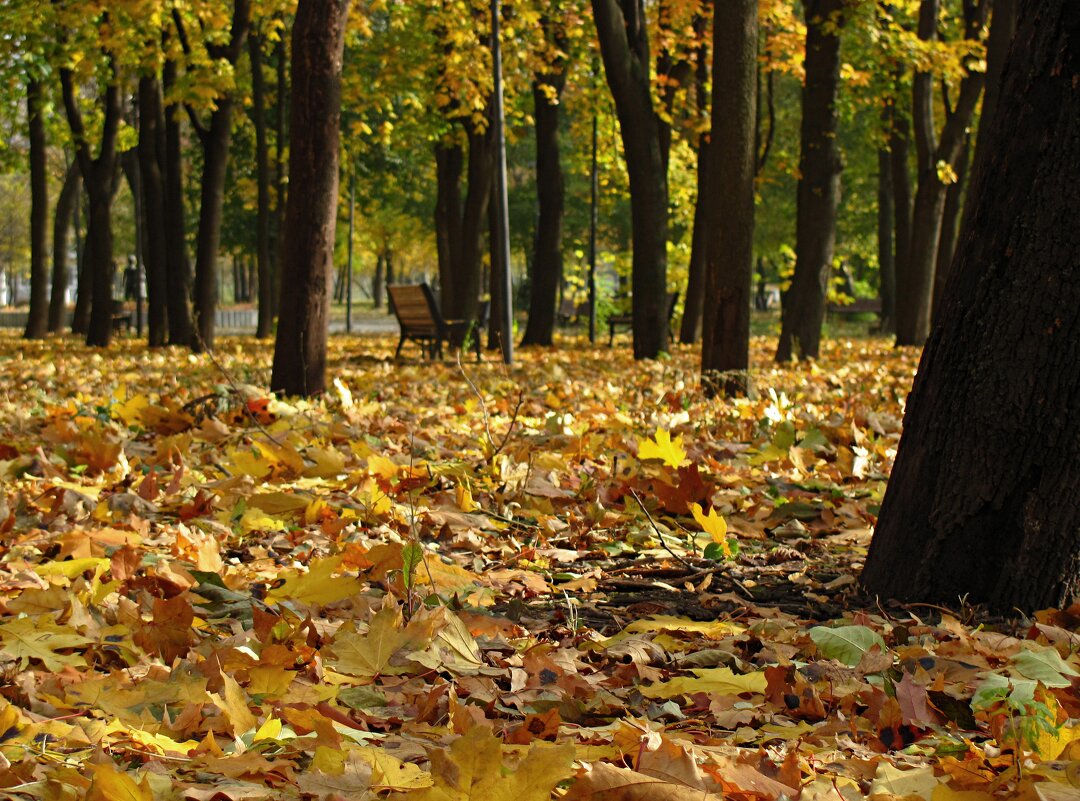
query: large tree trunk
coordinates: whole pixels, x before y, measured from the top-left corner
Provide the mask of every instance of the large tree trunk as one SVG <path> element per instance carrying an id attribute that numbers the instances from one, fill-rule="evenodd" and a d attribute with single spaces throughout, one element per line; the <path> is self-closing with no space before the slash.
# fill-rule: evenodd
<path id="1" fill-rule="evenodd" d="M 1075 490 L 1080 483 L 1080 372 L 1074 368 L 1080 359 L 1080 230 L 1075 219 L 1080 199 L 1080 6 L 1071 0 L 1021 0 L 1018 29 L 1004 69 L 1001 95 L 973 187 L 974 209 L 966 224 L 939 317 L 925 350 L 906 413 L 904 433 L 861 581 L 873 593 L 904 600 L 955 603 L 961 598 L 1003 611 L 1032 610 L 1066 603 L 1080 592 L 1080 505 Z"/>
<path id="2" fill-rule="evenodd" d="M 459 143 L 439 141 L 435 147 L 436 187 L 435 221 L 437 254 L 440 289 L 440 302 L 442 310 L 448 308 L 455 279 L 455 254 L 460 251 L 461 201 L 460 182 L 464 164 L 464 153 Z"/>
<path id="3" fill-rule="evenodd" d="M 31 193 L 30 238 L 31 249 L 30 300 L 28 319 L 23 336 L 28 339 L 43 339 L 48 330 L 49 275 L 46 258 L 48 245 L 47 236 L 48 207 L 47 170 L 47 145 L 44 121 L 42 117 L 42 84 L 32 77 L 27 83 L 27 115 L 29 138 L 29 158 Z"/>
<path id="4" fill-rule="evenodd" d="M 896 328 L 898 345 L 923 345 L 929 333 L 935 272 L 948 186 L 942 179 L 941 164 L 955 168 L 984 83 L 985 75 L 981 72 L 969 72 L 962 78 L 955 108 L 948 114 L 939 139 L 935 128 L 933 76 L 930 72 L 916 72 L 913 84 L 913 120 L 918 161 L 918 181 L 913 209 L 911 245 L 906 263 L 898 265 L 897 281 Z M 921 0 L 918 37 L 926 42 L 936 39 L 940 0 Z M 980 34 L 989 6 L 989 0 L 982 0 L 977 4 L 965 5 L 965 36 L 975 40 Z"/>
<path id="5" fill-rule="evenodd" d="M 535 238 L 529 312 L 527 325 L 522 341 L 523 345 L 551 345 L 555 328 L 557 295 L 563 272 L 562 243 L 565 192 L 558 137 L 560 98 L 566 79 L 565 60 L 559 60 L 545 73 L 537 76 L 533 88 L 536 135 L 536 169 L 538 216 Z M 565 48 L 565 37 L 552 27 L 562 24 L 544 17 L 546 30 L 555 47 Z"/>
<path id="6" fill-rule="evenodd" d="M 707 265 L 708 226 L 711 218 L 709 208 L 712 198 L 706 187 L 711 136 L 709 130 L 699 134 L 697 144 L 696 198 L 691 243 L 691 251 L 688 264 L 688 276 L 679 335 L 679 341 L 684 344 L 694 344 L 701 336 Z M 697 62 L 695 72 L 695 88 L 697 104 L 700 113 L 704 114 L 710 107 L 707 89 L 710 75 L 709 60 L 709 47 L 705 43 L 706 37 L 701 36 L 702 43 L 697 52 Z M 759 125 L 755 117 L 755 142 L 758 138 Z M 759 82 L 756 94 L 760 92 Z"/>
<path id="7" fill-rule="evenodd" d="M 837 100 L 840 69 L 840 31 L 846 0 L 805 0 L 805 12 L 807 28 L 805 65 L 806 77 L 803 92 L 799 176 L 797 192 L 796 263 L 792 283 L 784 301 L 781 333 L 776 357 L 779 362 L 794 358 L 817 358 L 834 251 L 842 164 L 837 136 L 838 124 Z"/>
<path id="8" fill-rule="evenodd" d="M 707 393 L 741 394 L 746 391 L 749 360 L 750 306 L 754 217 L 756 87 L 758 0 L 727 0 L 715 6 L 713 68 L 712 141 L 706 189 L 712 200 L 708 207 L 710 240 L 705 248 L 707 265 L 702 344 L 702 382 Z"/>
<path id="9" fill-rule="evenodd" d="M 68 168 L 54 212 L 52 262 L 52 283 L 48 314 L 48 333 L 61 333 L 66 323 L 66 295 L 70 279 L 68 265 L 68 235 L 71 227 L 73 215 L 79 198 L 80 180 L 77 163 L 73 162 Z"/>
<path id="10" fill-rule="evenodd" d="M 338 194 L 338 158 L 342 59 L 349 0 L 300 0 L 292 34 L 292 85 L 297 89 L 292 100 L 290 129 L 293 133 L 288 170 L 294 184 L 305 191 L 290 193 L 286 214 L 282 271 L 282 304 L 274 355 L 271 389 L 290 395 L 312 396 L 324 392 L 330 282 L 332 276 Z"/>
<path id="11" fill-rule="evenodd" d="M 251 114 L 256 136 L 257 215 L 256 220 L 256 253 L 259 297 L 258 302 L 258 320 L 256 334 L 258 338 L 267 338 L 272 334 L 274 318 L 273 281 L 271 270 L 271 215 L 269 155 L 265 106 L 266 102 L 262 58 L 261 37 L 253 33 L 249 40 L 249 54 L 252 76 L 252 109 Z"/>
<path id="12" fill-rule="evenodd" d="M 164 158 L 165 142 L 164 119 L 160 84 L 154 76 L 142 76 L 139 81 L 139 132 L 138 159 L 142 191 L 143 233 L 143 258 L 147 279 L 148 309 L 148 342 L 151 347 L 161 347 L 167 341 L 167 257 L 165 203 L 165 186 L 161 168 Z"/>
<path id="13" fill-rule="evenodd" d="M 111 342 L 113 309 L 112 290 L 115 269 L 112 250 L 111 212 L 114 174 L 116 170 L 116 145 L 121 113 L 120 93 L 113 68 L 113 82 L 105 87 L 103 97 L 104 111 L 98 155 L 93 157 L 75 94 L 74 78 L 70 69 L 64 68 L 60 72 L 64 106 L 75 144 L 76 154 L 89 202 L 85 268 L 89 273 L 91 292 L 90 316 L 86 336 L 86 345 L 105 348 Z"/>
<path id="14" fill-rule="evenodd" d="M 661 145 L 661 124 L 653 106 L 649 75 L 649 49 L 644 4 L 641 0 L 591 0 L 606 77 L 614 99 L 629 175 L 633 246 L 632 265 L 632 305 L 634 358 L 654 358 L 668 349 L 667 280 L 668 196 L 666 167 Z"/>
<path id="15" fill-rule="evenodd" d="M 165 149 L 161 155 L 164 190 L 168 340 L 170 345 L 191 346 L 194 338 L 194 329 L 191 310 L 191 271 L 187 248 L 183 182 L 182 136 L 178 105 L 171 105 L 165 109 L 164 129 L 165 135 Z M 167 93 L 176 82 L 176 63 L 168 59 L 163 66 L 163 83 Z"/>
<path id="16" fill-rule="evenodd" d="M 287 122 L 288 117 L 289 89 L 287 63 L 288 59 L 285 35 L 281 35 L 275 48 L 276 64 L 275 143 L 275 201 L 273 221 L 274 247 L 272 251 L 272 265 L 273 309 L 279 308 L 281 289 L 281 267 L 285 213 L 288 191 L 288 177 L 286 159 L 286 151 L 289 133 Z"/>

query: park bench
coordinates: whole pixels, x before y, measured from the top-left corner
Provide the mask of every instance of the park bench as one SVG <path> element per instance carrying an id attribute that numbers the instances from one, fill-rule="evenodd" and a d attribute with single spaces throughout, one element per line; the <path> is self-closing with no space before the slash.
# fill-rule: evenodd
<path id="1" fill-rule="evenodd" d="M 131 310 L 126 308 L 123 301 L 119 300 L 113 300 L 113 307 L 111 317 L 111 327 L 113 332 L 118 334 L 122 331 L 126 332 L 130 332 L 133 322 L 133 314 Z"/>
<path id="2" fill-rule="evenodd" d="M 481 340 L 480 331 L 486 323 L 487 302 L 482 302 L 477 320 L 449 320 L 443 318 L 432 290 L 427 283 L 409 285 L 391 285 L 387 287 L 392 307 L 400 327 L 400 338 L 394 359 L 399 358 L 404 344 L 408 339 L 419 344 L 425 356 L 431 359 L 442 358 L 442 346 L 444 342 L 453 347 L 460 347 L 472 329 L 477 362 L 481 357 Z"/>
<path id="3" fill-rule="evenodd" d="M 872 313 L 880 315 L 882 310 L 882 306 L 880 298 L 856 298 L 853 302 L 845 304 L 835 303 L 829 303 L 827 309 L 830 315 L 852 316 L 860 314 Z"/>
<path id="4" fill-rule="evenodd" d="M 632 313 L 612 315 L 607 318 L 609 330 L 609 348 L 613 345 L 614 336 L 618 327 L 631 328 L 633 320 Z M 679 297 L 679 292 L 667 292 L 667 301 L 668 304 L 666 318 L 669 331 L 669 339 L 674 339 L 671 328 L 675 308 Z"/>
<path id="5" fill-rule="evenodd" d="M 588 317 L 590 305 L 588 301 L 577 302 L 571 298 L 566 298 L 561 303 L 557 312 L 557 321 L 560 326 L 569 326 L 577 323 L 582 319 Z"/>

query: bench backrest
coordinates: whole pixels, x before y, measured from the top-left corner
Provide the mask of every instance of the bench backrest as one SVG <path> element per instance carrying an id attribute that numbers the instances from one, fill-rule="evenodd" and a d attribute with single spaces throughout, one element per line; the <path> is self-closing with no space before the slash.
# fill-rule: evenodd
<path id="1" fill-rule="evenodd" d="M 444 326 L 431 288 L 427 283 L 410 285 L 388 285 L 387 289 L 392 301 L 395 314 L 403 330 L 419 333 L 439 334 Z"/>

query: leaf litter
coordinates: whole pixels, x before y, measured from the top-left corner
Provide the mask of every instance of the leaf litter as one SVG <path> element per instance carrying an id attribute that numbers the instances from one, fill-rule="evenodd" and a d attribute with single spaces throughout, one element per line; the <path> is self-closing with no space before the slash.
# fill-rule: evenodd
<path id="1" fill-rule="evenodd" d="M 689 351 L 649 364 L 634 364 L 625 351 L 581 347 L 520 354 L 520 365 L 392 362 L 390 340 L 331 339 L 332 390 L 319 401 L 278 400 L 266 394 L 268 345 L 227 338 L 216 360 L 136 347 L 99 352 L 58 339 L 39 345 L 3 338 L 0 461 L 0 797 L 11 799 L 440 799 L 801 799 L 912 798 L 951 801 L 1014 797 L 1051 801 L 1080 797 L 1080 608 L 1044 611 L 1030 619 L 989 620 L 976 609 L 885 606 L 862 594 L 856 582 L 899 437 L 902 406 L 918 356 L 879 340 L 835 341 L 818 364 L 755 370 L 751 399 L 705 400 L 696 389 L 696 365 Z M 767 342 L 755 340 L 755 364 L 768 364 Z"/>

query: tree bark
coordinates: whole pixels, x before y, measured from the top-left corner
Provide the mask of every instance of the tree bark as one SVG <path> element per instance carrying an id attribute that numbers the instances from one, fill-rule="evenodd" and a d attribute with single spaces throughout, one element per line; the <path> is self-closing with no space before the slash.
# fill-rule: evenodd
<path id="1" fill-rule="evenodd" d="M 966 223 L 939 317 L 925 350 L 907 408 L 904 433 L 861 581 L 873 594 L 910 601 L 955 603 L 959 597 L 1006 612 L 1067 604 L 1080 590 L 1080 502 L 1074 489 L 1080 482 L 1080 373 L 1074 368 L 1080 358 L 1080 229 L 1074 222 L 1080 203 L 1080 6 L 1069 0 L 1021 0 L 1018 29 L 1003 72 L 1000 101 L 988 131 L 987 147 L 972 185 L 974 208 Z"/>
<path id="2" fill-rule="evenodd" d="M 275 172 L 276 184 L 273 231 L 275 244 L 272 253 L 272 263 L 273 309 L 280 308 L 281 266 L 285 212 L 288 192 L 288 175 L 285 155 L 289 132 L 287 125 L 289 92 L 287 61 L 286 36 L 281 35 L 276 45 L 276 76 L 277 80 L 275 114 Z"/>
<path id="3" fill-rule="evenodd" d="M 155 76 L 142 76 L 139 81 L 138 93 L 139 103 L 139 134 L 138 155 L 142 192 L 144 260 L 147 279 L 148 309 L 148 342 L 151 347 L 160 347 L 166 343 L 168 334 L 167 323 L 167 262 L 165 188 L 161 167 L 164 160 L 165 140 L 164 117 L 160 84 Z"/>
<path id="4" fill-rule="evenodd" d="M 928 72 L 916 72 L 913 84 L 913 120 L 918 166 L 918 179 L 913 210 L 911 244 L 906 263 L 898 265 L 896 317 L 897 345 L 924 345 L 930 329 L 934 279 L 948 185 L 942 181 L 940 165 L 955 168 L 984 83 L 985 75 L 981 72 L 969 72 L 962 78 L 955 108 L 948 114 L 939 139 L 935 128 L 934 115 L 933 76 Z M 935 40 L 940 0 L 921 0 L 918 38 L 928 41 Z M 989 0 L 982 0 L 978 5 L 965 4 L 965 37 L 973 40 L 979 36 L 989 8 Z"/>
<path id="5" fill-rule="evenodd" d="M 223 211 L 224 193 L 231 137 L 232 111 L 235 100 L 231 93 L 218 98 L 207 129 L 199 135 L 203 146 L 203 168 L 200 186 L 200 208 L 196 250 L 194 293 L 194 314 L 195 336 L 192 346 L 194 351 L 213 350 L 215 334 L 215 315 L 218 299 L 219 270 L 217 262 Z M 249 0 L 233 0 L 233 13 L 228 46 L 207 48 L 212 56 L 236 65 L 250 26 L 250 13 Z"/>
<path id="6" fill-rule="evenodd" d="M 711 144 L 710 131 L 699 133 L 697 144 L 696 198 L 691 243 L 691 251 L 688 264 L 688 278 L 684 300 L 683 316 L 680 325 L 679 341 L 684 344 L 694 344 L 701 336 L 705 293 L 707 244 L 709 237 L 708 226 L 711 218 L 709 208 L 712 198 L 706 187 Z M 709 47 L 703 35 L 698 51 L 695 75 L 695 89 L 698 109 L 703 115 L 710 106 L 707 90 L 710 76 Z M 755 120 L 755 142 L 758 138 L 759 125 Z M 761 90 L 758 83 L 757 94 Z"/>
<path id="7" fill-rule="evenodd" d="M 894 239 L 893 303 L 891 307 L 890 332 L 895 329 L 897 299 L 896 295 L 897 277 L 905 271 L 910 258 L 912 215 L 912 199 L 911 176 L 909 168 L 910 138 L 910 124 L 907 117 L 900 108 L 894 106 L 889 134 L 889 151 L 891 171 L 891 182 L 893 193 Z"/>
<path id="8" fill-rule="evenodd" d="M 462 205 L 460 187 L 460 182 L 464 164 L 464 154 L 460 143 L 439 141 L 435 147 L 436 185 L 435 224 L 440 290 L 440 304 L 442 309 L 448 308 L 456 274 L 455 259 L 460 247 Z"/>
<path id="9" fill-rule="evenodd" d="M 27 110 L 31 196 L 30 235 L 31 252 L 30 289 L 30 303 L 27 323 L 24 332 L 25 339 L 43 339 L 48 331 L 49 276 L 46 258 L 47 250 L 48 195 L 47 178 L 47 144 L 44 121 L 42 117 L 42 84 L 35 78 L 30 78 L 27 83 Z"/>
<path id="10" fill-rule="evenodd" d="M 536 138 L 536 171 L 538 218 L 533 250 L 531 291 L 528 320 L 522 344 L 548 346 L 552 344 L 556 318 L 557 295 L 563 272 L 562 244 L 565 184 L 561 163 L 558 134 L 561 96 L 566 80 L 566 59 L 559 56 L 546 72 L 537 75 L 533 85 L 533 92 Z M 542 22 L 546 37 L 559 52 L 566 49 L 566 38 L 561 22 L 544 15 Z"/>
<path id="11" fill-rule="evenodd" d="M 652 102 L 649 74 L 649 48 L 643 0 L 592 0 L 605 75 L 614 99 L 629 175 L 633 246 L 632 263 L 632 306 L 634 355 L 636 359 L 655 358 L 668 348 L 667 284 L 668 184 L 661 144 L 661 124 Z"/>
<path id="12" fill-rule="evenodd" d="M 750 301 L 753 267 L 754 189 L 755 169 L 756 81 L 758 25 L 758 0 L 728 0 L 715 6 L 714 19 L 712 141 L 707 181 L 710 240 L 705 247 L 707 264 L 702 343 L 702 382 L 706 393 L 745 394 L 749 361 Z"/>
<path id="13" fill-rule="evenodd" d="M 271 272 L 271 214 L 269 155 L 265 106 L 265 87 L 263 73 L 261 37 L 253 33 L 249 39 L 249 54 L 252 77 L 252 108 L 251 115 L 256 137 L 255 153 L 256 157 L 257 203 L 256 228 L 256 256 L 259 294 L 256 336 L 261 339 L 270 337 L 273 331 L 274 314 L 273 291 L 273 280 Z"/>
<path id="14" fill-rule="evenodd" d="M 805 11 L 807 28 L 805 66 L 806 76 L 802 99 L 802 113 L 796 230 L 796 263 L 792 283 L 784 301 L 781 333 L 776 357 L 777 361 L 818 357 L 835 242 L 842 162 L 837 138 L 838 122 L 837 100 L 840 68 L 840 30 L 846 0 L 806 0 Z"/>
<path id="15" fill-rule="evenodd" d="M 292 84 L 295 90 L 292 102 L 290 128 L 293 134 L 288 171 L 295 185 L 304 187 L 304 193 L 290 192 L 286 213 L 282 273 L 283 287 L 280 317 L 274 355 L 271 389 L 289 395 L 310 396 L 324 392 L 330 282 L 332 276 L 338 194 L 338 157 L 343 45 L 349 0 L 299 0 L 292 36 Z"/>
<path id="16" fill-rule="evenodd" d="M 52 261 L 52 283 L 48 313 L 48 333 L 61 333 L 66 323 L 66 295 L 70 279 L 68 265 L 68 251 L 67 242 L 74 212 L 79 196 L 79 176 L 77 163 L 73 162 L 68 168 L 54 211 Z"/>
<path id="17" fill-rule="evenodd" d="M 103 95 L 104 115 L 97 157 L 92 155 L 83 120 L 76 98 L 73 73 L 67 67 L 60 70 L 62 92 L 66 115 L 73 135 L 76 155 L 89 201 L 85 269 L 89 271 L 91 290 L 90 316 L 86 336 L 86 344 L 93 347 L 105 347 L 111 342 L 113 305 L 112 290 L 115 271 L 113 256 L 111 221 L 112 186 L 116 165 L 116 144 L 121 114 L 120 93 L 114 66 L 110 65 L 112 81 L 105 87 Z"/>
<path id="18" fill-rule="evenodd" d="M 165 109 L 164 122 L 165 145 L 164 152 L 160 154 L 164 188 L 165 240 L 166 244 L 166 273 L 168 340 L 170 345 L 190 347 L 194 339 L 194 330 L 191 308 L 191 290 L 192 282 L 190 262 L 188 257 L 183 182 L 183 144 L 178 105 L 172 104 Z M 176 62 L 167 59 L 163 68 L 163 82 L 166 92 L 174 86 L 176 79 Z"/>

